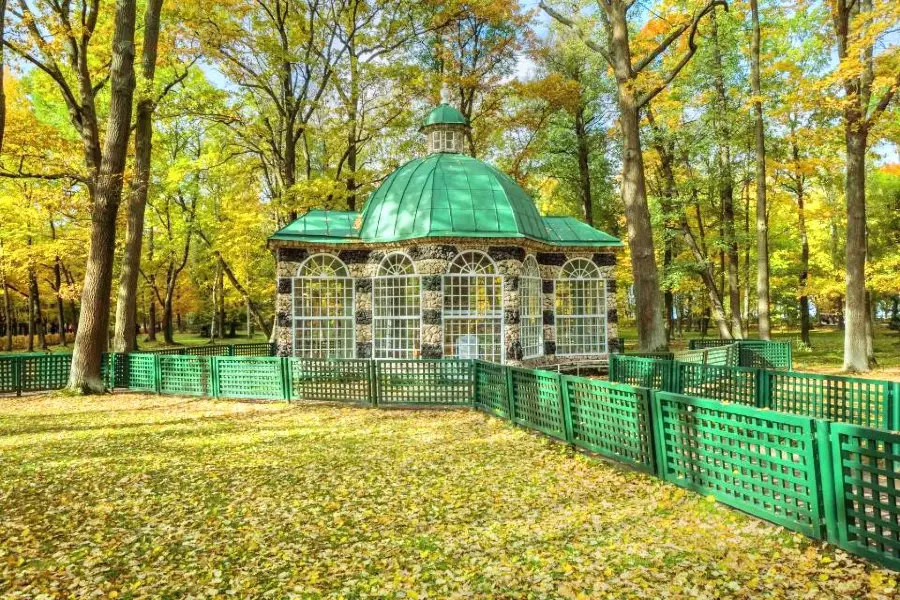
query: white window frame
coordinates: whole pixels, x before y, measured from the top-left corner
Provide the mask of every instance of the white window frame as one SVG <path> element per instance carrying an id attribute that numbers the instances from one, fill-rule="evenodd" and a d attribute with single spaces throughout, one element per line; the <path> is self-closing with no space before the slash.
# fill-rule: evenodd
<path id="1" fill-rule="evenodd" d="M 519 280 L 519 288 L 520 342 L 523 353 L 523 359 L 537 358 L 544 355 L 543 314 L 543 297 L 542 280 L 538 264 L 534 256 L 528 255 L 522 264 L 522 270 Z M 534 294 L 534 303 L 529 304 L 530 294 Z M 536 313 L 532 314 L 532 309 L 536 306 Z"/>
<path id="2" fill-rule="evenodd" d="M 417 274 L 414 261 L 406 254 L 398 251 L 387 254 L 380 263 L 372 287 L 372 322 L 373 358 L 377 360 L 392 359 L 416 359 L 421 357 L 422 324 L 422 293 L 421 276 Z M 418 301 L 414 315 L 410 314 L 398 315 L 379 315 L 379 299 L 386 297 L 378 292 L 383 288 L 385 292 L 397 292 L 398 295 L 388 295 L 387 298 L 400 298 L 413 284 L 418 290 L 417 295 Z M 414 340 L 413 348 L 390 349 L 386 351 L 379 347 L 379 325 L 386 324 L 389 332 L 393 330 L 393 326 L 402 321 L 403 330 L 416 329 L 413 338 L 400 337 L 400 341 Z M 387 272 L 392 261 L 399 258 L 411 267 L 411 273 L 399 274 Z M 384 340 L 398 339 L 389 336 Z"/>
<path id="3" fill-rule="evenodd" d="M 606 280 L 593 262 L 586 258 L 573 258 L 563 265 L 559 276 L 555 281 L 555 298 L 554 302 L 557 356 L 592 356 L 608 354 L 608 297 Z M 599 297 L 596 305 L 601 308 L 599 312 L 574 313 L 574 306 L 587 304 L 586 299 L 579 302 L 570 296 L 573 307 L 571 314 L 560 314 L 560 303 L 565 300 L 565 296 L 560 294 L 560 288 L 573 282 L 584 284 L 575 288 L 585 294 L 594 288 Z M 597 345 L 588 342 L 592 338 L 582 333 L 576 340 L 565 340 L 567 324 L 576 325 L 580 322 L 584 328 L 597 327 L 596 335 L 600 337 Z M 566 275 L 566 273 L 581 269 L 582 273 L 575 277 Z M 582 276 L 586 269 L 596 275 L 592 277 Z"/>
<path id="4" fill-rule="evenodd" d="M 296 277 L 292 279 L 292 354 L 297 357 L 318 358 L 356 358 L 355 296 L 355 278 L 351 277 L 347 265 L 336 256 L 328 253 L 318 253 L 307 258 L 298 268 Z M 298 294 L 302 294 L 305 285 L 325 281 L 340 281 L 344 284 L 341 290 L 342 302 L 341 315 L 321 314 L 299 314 L 303 308 L 303 303 L 298 308 Z M 298 330 L 311 332 L 328 332 L 334 330 L 345 335 L 333 338 L 326 334 L 326 345 L 325 354 L 317 350 L 298 347 Z M 333 276 L 324 274 L 304 275 L 308 266 L 323 259 L 327 259 L 339 265 L 345 275 Z M 331 352 L 331 339 L 343 341 L 338 353 Z M 336 330 L 328 325 L 332 322 L 339 322 L 342 326 Z M 349 337 L 345 336 L 349 327 Z"/>
<path id="5" fill-rule="evenodd" d="M 504 292 L 504 278 L 494 261 L 485 253 L 477 250 L 466 250 L 459 253 L 448 266 L 447 272 L 442 276 L 442 348 L 445 357 L 455 357 L 460 354 L 453 337 L 457 339 L 463 336 L 477 335 L 479 326 L 486 326 L 498 332 L 489 345 L 490 350 L 486 353 L 482 351 L 480 342 L 477 349 L 478 359 L 505 363 L 505 328 L 503 290 Z M 470 291 L 464 296 L 453 296 L 454 291 L 470 290 L 473 285 L 476 290 L 483 289 L 486 298 L 490 298 L 493 291 L 492 309 L 485 311 L 477 309 L 448 309 L 448 300 L 452 308 L 454 303 L 461 305 L 473 296 Z M 469 258 L 477 260 L 477 264 Z"/>

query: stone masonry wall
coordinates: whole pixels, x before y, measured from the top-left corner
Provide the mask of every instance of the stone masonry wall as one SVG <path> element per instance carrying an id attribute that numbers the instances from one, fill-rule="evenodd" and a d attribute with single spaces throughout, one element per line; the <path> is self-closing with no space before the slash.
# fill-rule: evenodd
<path id="1" fill-rule="evenodd" d="M 568 357 L 556 357 L 555 296 L 555 282 L 563 265 L 572 258 L 583 257 L 593 261 L 607 280 L 608 309 L 608 345 L 613 348 L 618 342 L 617 313 L 615 306 L 616 290 L 615 272 L 616 254 L 614 249 L 581 251 L 577 250 L 544 251 L 539 247 L 528 248 L 524 245 L 480 244 L 478 240 L 464 239 L 438 243 L 410 243 L 372 246 L 368 247 L 327 245 L 277 248 L 276 253 L 278 282 L 276 303 L 277 319 L 276 342 L 279 355 L 291 355 L 292 335 L 292 281 L 304 260 L 317 253 L 336 254 L 347 266 L 351 276 L 355 278 L 355 317 L 356 355 L 359 359 L 372 357 L 372 281 L 383 258 L 391 252 L 402 251 L 413 260 L 418 274 L 422 276 L 422 306 L 421 358 L 439 358 L 443 356 L 443 332 L 441 318 L 442 300 L 442 276 L 460 251 L 478 250 L 486 253 L 493 259 L 504 278 L 504 340 L 507 363 L 534 367 L 578 360 L 593 361 L 605 359 L 607 355 Z M 538 263 L 542 278 L 544 334 L 544 356 L 523 361 L 520 339 L 519 280 L 524 260 L 529 254 L 534 255 Z"/>

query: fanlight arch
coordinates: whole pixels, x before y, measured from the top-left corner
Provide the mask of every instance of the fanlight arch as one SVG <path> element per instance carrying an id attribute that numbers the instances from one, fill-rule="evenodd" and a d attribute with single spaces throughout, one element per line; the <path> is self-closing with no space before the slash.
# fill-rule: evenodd
<path id="1" fill-rule="evenodd" d="M 419 357 L 421 348 L 421 278 L 417 275 L 413 261 L 405 254 L 400 251 L 386 255 L 379 265 L 373 285 L 373 356 L 377 359 L 410 359 Z"/>
<path id="2" fill-rule="evenodd" d="M 300 265 L 292 286 L 293 310 L 293 351 L 295 356 L 319 358 L 351 358 L 355 355 L 354 298 L 354 280 L 350 276 L 347 266 L 336 256 L 329 254 L 318 254 L 310 257 Z"/>
<path id="3" fill-rule="evenodd" d="M 556 299 L 556 339 L 557 355 L 595 355 L 607 352 L 607 308 L 606 281 L 602 276 L 598 267 L 591 261 L 585 258 L 575 258 L 566 263 L 562 268 L 555 285 Z"/>
<path id="4" fill-rule="evenodd" d="M 443 353 L 445 357 L 476 358 L 500 363 L 504 361 L 503 324 L 503 277 L 498 274 L 496 264 L 485 254 L 478 251 L 463 251 L 451 262 L 443 279 Z"/>
<path id="5" fill-rule="evenodd" d="M 519 281 L 520 327 L 520 340 L 524 359 L 539 357 L 544 354 L 542 295 L 542 282 L 539 267 L 534 256 L 528 255 L 524 261 Z"/>

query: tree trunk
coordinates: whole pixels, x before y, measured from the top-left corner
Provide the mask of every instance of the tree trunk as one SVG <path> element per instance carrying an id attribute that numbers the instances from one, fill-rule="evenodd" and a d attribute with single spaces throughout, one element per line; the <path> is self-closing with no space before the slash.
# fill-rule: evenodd
<path id="1" fill-rule="evenodd" d="M 5 70 L 5 48 L 4 44 L 5 38 L 5 17 L 7 10 L 7 0 L 0 0 L 0 154 L 2 152 L 5 135 L 6 105 L 5 86 L 4 78 Z"/>
<path id="2" fill-rule="evenodd" d="M 610 48 L 614 63 L 617 83 L 620 129 L 623 140 L 623 173 L 621 194 L 624 204 L 633 274 L 636 303 L 636 323 L 641 352 L 652 352 L 667 348 L 663 310 L 649 209 L 647 201 L 645 176 L 640 135 L 640 123 L 638 102 L 631 81 L 631 60 L 625 6 L 617 3 L 608 10 L 610 25 Z"/>
<path id="3" fill-rule="evenodd" d="M 750 0 L 752 27 L 751 60 L 751 86 L 754 99 L 754 128 L 756 163 L 756 201 L 757 255 L 757 286 L 759 339 L 770 340 L 770 312 L 768 229 L 766 187 L 766 154 L 760 76 L 760 30 L 758 4 L 757 0 Z"/>
<path id="4" fill-rule="evenodd" d="M 100 393 L 105 390 L 100 373 L 102 354 L 108 342 L 109 308 L 114 254 L 116 218 L 122 190 L 122 178 L 126 160 L 135 82 L 133 65 L 136 0 L 117 0 L 116 4 L 109 87 L 111 91 L 107 133 L 94 193 L 89 249 L 82 295 L 82 314 L 74 346 L 68 388 L 80 393 Z"/>
<path id="5" fill-rule="evenodd" d="M 116 352 L 132 352 L 137 348 L 136 337 L 137 293 L 145 212 L 150 174 L 153 126 L 152 118 L 155 107 L 153 91 L 160 25 L 160 15 L 162 0 L 149 0 L 146 7 L 141 66 L 143 84 L 148 87 L 138 102 L 136 112 L 134 176 L 129 197 L 125 244 L 117 297 L 114 340 L 113 347 Z"/>
<path id="6" fill-rule="evenodd" d="M 219 264 L 218 262 L 215 276 L 213 280 L 212 299 L 213 308 L 212 312 L 212 316 L 210 324 L 210 333 L 209 342 L 210 344 L 214 343 L 216 334 L 217 314 L 217 308 L 218 304 L 217 300 L 218 288 L 221 278 L 220 269 L 221 271 L 221 261 Z"/>
<path id="7" fill-rule="evenodd" d="M 64 302 L 61 293 L 62 277 L 59 256 L 55 257 L 53 272 L 54 274 L 54 281 L 56 292 L 56 299 L 57 317 L 59 332 L 59 344 L 66 347 L 67 343 L 65 328 Z"/>
<path id="8" fill-rule="evenodd" d="M 36 273 L 33 268 L 29 270 L 29 293 L 31 301 L 33 305 L 32 320 L 37 333 L 40 348 L 47 351 L 48 347 L 46 336 L 46 330 L 43 317 L 41 304 L 40 293 Z"/>
<path id="9" fill-rule="evenodd" d="M 579 104 L 575 114 L 575 131 L 577 142 L 578 162 L 580 182 L 582 207 L 584 221 L 589 225 L 593 226 L 594 222 L 593 217 L 593 206 L 589 162 L 590 158 L 589 143 L 586 127 L 585 118 L 585 108 L 583 104 Z"/>
<path id="10" fill-rule="evenodd" d="M 742 313 L 744 322 L 744 330 L 745 336 L 750 337 L 750 265 L 751 262 L 749 238 L 750 240 L 750 211 L 749 178 L 744 181 L 743 189 L 744 201 L 744 238 L 746 241 L 744 251 L 744 280 L 743 309 Z"/>
<path id="11" fill-rule="evenodd" d="M 4 313 L 6 329 L 5 336 L 5 351 L 12 351 L 13 347 L 13 313 L 11 303 L 10 292 L 5 273 L 3 277 L 4 303 Z"/>
<path id="12" fill-rule="evenodd" d="M 156 334 L 157 326 L 157 321 L 156 304 L 155 299 L 151 296 L 149 309 L 148 312 L 148 319 L 149 321 L 146 341 L 151 342 L 156 342 L 157 340 Z"/>
<path id="13" fill-rule="evenodd" d="M 29 353 L 34 351 L 35 320 L 34 307 L 34 288 L 29 284 L 29 293 L 27 299 L 27 315 L 28 319 L 27 336 L 27 344 L 26 348 Z M 29 282 L 30 280 L 30 270 L 29 272 Z"/>
<path id="14" fill-rule="evenodd" d="M 708 260 L 703 254 L 690 229 L 686 216 L 682 216 L 681 229 L 686 243 L 695 259 L 701 267 L 700 274 L 704 284 L 707 289 L 712 315 L 715 319 L 720 337 L 724 339 L 734 339 L 729 329 L 720 293 L 715 283 L 713 273 Z M 706 335 L 704 326 L 704 336 Z"/>
<path id="15" fill-rule="evenodd" d="M 866 346 L 866 332 L 867 322 L 865 277 L 866 245 L 865 166 L 865 157 L 867 134 L 858 116 L 860 112 L 851 107 L 845 114 L 845 135 L 847 155 L 846 178 L 847 229 L 846 236 L 846 307 L 844 319 L 845 328 L 844 353 L 844 369 L 853 372 L 864 372 L 870 369 Z"/>
<path id="16" fill-rule="evenodd" d="M 240 284 L 230 267 L 224 260 L 219 251 L 214 251 L 219 262 L 219 266 L 228 278 L 234 288 L 244 299 L 248 304 L 250 310 L 257 322 L 257 325 L 267 338 L 271 335 L 272 329 L 266 325 L 265 321 L 258 306 L 253 302 L 244 286 Z"/>
<path id="17" fill-rule="evenodd" d="M 803 176 L 800 171 L 800 159 L 799 148 L 792 126 L 791 131 L 791 151 L 795 174 L 795 192 L 797 200 L 798 216 L 798 224 L 801 242 L 800 270 L 798 283 L 799 291 L 799 302 L 801 333 L 801 342 L 811 348 L 808 285 L 810 251 L 806 224 L 805 207 L 805 184 Z"/>
<path id="18" fill-rule="evenodd" d="M 877 365 L 874 349 L 874 331 L 875 323 L 874 319 L 875 307 L 875 300 L 871 291 L 867 290 L 866 293 L 866 345 L 867 359 L 870 367 Z"/>
<path id="19" fill-rule="evenodd" d="M 217 300 L 216 309 L 217 329 L 220 340 L 224 340 L 225 336 L 224 326 L 225 328 L 225 300 L 224 277 L 222 270 L 219 270 L 218 275 L 219 280 L 218 285 L 219 294 Z"/>

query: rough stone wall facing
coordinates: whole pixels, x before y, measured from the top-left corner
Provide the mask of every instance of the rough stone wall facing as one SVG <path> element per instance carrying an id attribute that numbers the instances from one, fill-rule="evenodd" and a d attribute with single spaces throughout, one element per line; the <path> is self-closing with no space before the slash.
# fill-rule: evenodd
<path id="1" fill-rule="evenodd" d="M 507 363 L 536 367 L 574 361 L 598 361 L 606 359 L 608 355 L 565 357 L 556 355 L 555 284 L 562 266 L 569 260 L 578 257 L 586 258 L 598 265 L 601 275 L 606 278 L 607 296 L 608 347 L 616 347 L 618 340 L 615 269 L 616 253 L 615 249 L 597 250 L 564 250 L 554 251 L 522 245 L 479 244 L 478 240 L 464 239 L 438 243 L 431 241 L 424 243 L 382 244 L 377 246 L 325 245 L 283 246 L 277 248 L 276 344 L 279 356 L 289 356 L 292 352 L 292 280 L 305 260 L 315 254 L 326 253 L 335 255 L 344 262 L 355 281 L 354 300 L 356 358 L 371 358 L 373 349 L 372 310 L 372 281 L 383 258 L 392 252 L 405 252 L 414 263 L 416 271 L 422 278 L 421 358 L 439 358 L 443 357 L 442 298 L 442 278 L 454 258 L 462 251 L 477 250 L 488 254 L 497 265 L 499 274 L 503 275 L 504 340 Z M 520 318 L 519 279 L 524 261 L 529 254 L 535 256 L 541 272 L 543 320 L 544 356 L 524 360 L 520 338 Z"/>

